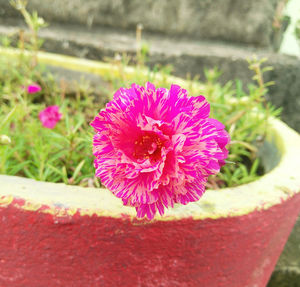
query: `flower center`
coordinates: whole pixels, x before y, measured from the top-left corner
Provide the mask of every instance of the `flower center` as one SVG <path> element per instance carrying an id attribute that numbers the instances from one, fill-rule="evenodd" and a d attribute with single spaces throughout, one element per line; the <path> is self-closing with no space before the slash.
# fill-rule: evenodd
<path id="1" fill-rule="evenodd" d="M 143 160 L 149 158 L 156 161 L 160 159 L 161 155 L 161 149 L 163 145 L 163 143 L 161 139 L 154 133 L 147 133 L 145 132 L 136 139 L 134 143 L 134 150 L 133 154 L 134 158 Z"/>

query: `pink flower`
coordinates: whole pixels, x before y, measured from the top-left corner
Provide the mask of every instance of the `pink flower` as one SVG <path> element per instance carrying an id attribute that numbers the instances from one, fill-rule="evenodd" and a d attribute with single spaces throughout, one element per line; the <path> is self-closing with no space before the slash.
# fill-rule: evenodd
<path id="1" fill-rule="evenodd" d="M 63 114 L 59 113 L 59 107 L 55 105 L 54 106 L 50 106 L 46 108 L 39 113 L 39 118 L 43 126 L 47 128 L 52 129 L 56 126 L 57 122 L 61 119 L 62 115 Z"/>
<path id="2" fill-rule="evenodd" d="M 193 97 L 188 97 L 187 91 L 176 85 L 172 85 L 170 89 L 158 88 L 148 82 L 145 87 L 134 84 L 129 89 L 121 88 L 116 92 L 113 98 L 91 123 L 96 133 L 93 140 L 93 153 L 95 157 L 96 176 L 101 178 L 102 182 L 114 195 L 123 200 L 124 205 L 136 207 L 138 217 L 142 218 L 146 215 L 151 220 L 157 212 L 164 215 L 164 208 L 173 207 L 175 203 L 185 204 L 199 200 L 205 190 L 205 185 L 209 175 L 218 173 L 228 153 L 225 147 L 229 140 L 229 136 L 221 123 L 213 119 L 209 119 L 210 106 L 203 96 Z"/>
<path id="3" fill-rule="evenodd" d="M 225 161 L 224 159 L 227 158 L 228 154 L 228 150 L 226 149 L 226 145 L 229 143 L 230 139 L 229 135 L 228 134 L 225 130 L 225 126 L 217 120 L 211 118 L 207 120 L 216 127 L 217 135 L 215 139 L 220 148 L 223 152 L 225 156 L 223 159 L 219 160 L 219 165 L 221 166 L 225 165 Z"/>
<path id="4" fill-rule="evenodd" d="M 32 84 L 27 86 L 27 92 L 30 94 L 36 93 L 42 90 L 41 89 L 41 88 L 38 84 L 34 83 Z"/>

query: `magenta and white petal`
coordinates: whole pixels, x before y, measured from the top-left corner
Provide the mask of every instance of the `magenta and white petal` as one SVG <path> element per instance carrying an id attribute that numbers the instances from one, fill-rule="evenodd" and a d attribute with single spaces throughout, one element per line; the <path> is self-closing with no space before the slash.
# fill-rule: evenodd
<path id="1" fill-rule="evenodd" d="M 108 103 L 105 109 L 100 111 L 91 124 L 95 130 L 93 142 L 93 153 L 95 157 L 96 176 L 100 178 L 103 184 L 117 197 L 122 199 L 124 205 L 135 207 L 139 218 L 147 217 L 152 220 L 157 212 L 163 216 L 165 208 L 173 207 L 175 203 L 184 204 L 199 200 L 205 191 L 205 185 L 209 175 L 218 173 L 228 155 L 226 147 L 230 140 L 223 124 L 214 119 L 209 119 L 210 107 L 204 96 L 189 97 L 186 90 L 177 85 L 172 85 L 170 90 L 163 88 L 156 88 L 152 83 L 146 83 L 145 87 L 134 84 L 129 88 L 120 88 L 115 94 L 112 101 Z"/>

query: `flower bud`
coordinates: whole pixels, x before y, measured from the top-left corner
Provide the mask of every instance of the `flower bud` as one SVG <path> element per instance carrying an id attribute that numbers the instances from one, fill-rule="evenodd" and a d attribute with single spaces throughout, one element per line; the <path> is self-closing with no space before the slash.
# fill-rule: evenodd
<path id="1" fill-rule="evenodd" d="M 44 19 L 39 17 L 37 21 L 38 25 L 43 26 L 45 23 Z"/>
<path id="2" fill-rule="evenodd" d="M 5 145 L 6 145 L 11 143 L 11 139 L 6 135 L 0 135 L 0 144 Z"/>

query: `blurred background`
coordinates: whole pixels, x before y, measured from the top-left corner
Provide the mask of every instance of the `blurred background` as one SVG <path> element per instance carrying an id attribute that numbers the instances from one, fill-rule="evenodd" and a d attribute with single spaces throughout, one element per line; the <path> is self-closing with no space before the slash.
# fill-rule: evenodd
<path id="1" fill-rule="evenodd" d="M 282 119 L 293 128 L 300 132 L 300 23 L 300 0 L 151 0 L 36 0 L 28 0 L 28 11 L 35 11 L 50 24 L 40 31 L 40 38 L 45 40 L 41 50 L 84 58 L 105 61 L 121 56 L 127 64 L 133 64 L 137 61 L 136 57 L 137 51 L 143 54 L 144 64 L 151 67 L 158 65 L 169 67 L 175 76 L 204 79 L 204 68 L 211 69 L 217 67 L 222 73 L 218 80 L 222 83 L 239 78 L 245 87 L 253 81 L 247 60 L 255 54 L 260 58 L 267 57 L 266 66 L 272 66 L 273 70 L 266 72 L 265 81 L 275 81 L 275 85 L 270 87 L 268 98 L 276 107 L 283 107 Z M 9 0 L 0 0 L 0 37 L 9 36 L 17 42 L 21 30 L 26 28 L 22 15 L 10 5 Z M 286 259 L 284 253 L 271 279 L 269 286 L 287 287 L 300 285 L 282 285 L 288 282 L 300 282 L 300 270 L 295 270 L 289 265 L 292 260 L 300 265 L 299 258 Z M 300 245 L 300 224 L 293 230 L 293 247 Z M 296 35 L 298 30 L 299 39 Z"/>
<path id="2" fill-rule="evenodd" d="M 222 83 L 239 78 L 245 86 L 253 80 L 246 60 L 255 55 L 269 58 L 265 65 L 275 68 L 264 75 L 266 81 L 275 81 L 275 85 L 270 87 L 269 98 L 276 107 L 283 107 L 282 119 L 300 132 L 300 100 L 299 96 L 300 86 L 300 47 L 295 35 L 296 22 L 300 17 L 300 0 L 183 0 L 144 0 L 72 0 L 28 0 L 28 11 L 36 11 L 50 25 L 40 31 L 40 36 L 44 41 L 43 50 L 96 60 L 104 60 L 115 57 L 116 54 L 126 54 L 129 63 L 135 59 L 136 49 L 140 47 L 145 59 L 145 64 L 152 67 L 158 64 L 170 66 L 173 74 L 186 78 L 199 76 L 201 81 L 204 77 L 204 69 L 217 67 L 222 73 L 219 79 Z M 11 6 L 9 0 L 0 0 L 0 35 L 18 35 L 20 27 L 26 28 L 19 12 Z"/>

